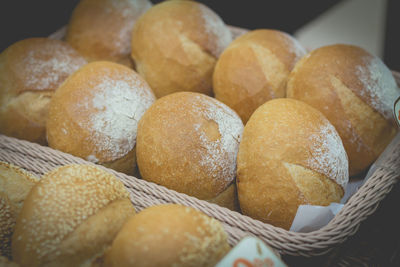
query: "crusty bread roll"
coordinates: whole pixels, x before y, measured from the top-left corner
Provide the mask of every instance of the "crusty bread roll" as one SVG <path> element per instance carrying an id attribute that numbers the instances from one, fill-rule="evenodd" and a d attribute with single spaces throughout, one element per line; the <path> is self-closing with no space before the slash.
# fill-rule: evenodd
<path id="1" fill-rule="evenodd" d="M 400 92 L 390 71 L 379 58 L 356 46 L 338 44 L 319 48 L 311 52 L 296 65 L 289 78 L 287 88 L 287 96 L 303 101 L 321 111 L 335 127 L 340 135 L 349 158 L 350 176 L 355 175 L 365 170 L 381 153 L 395 135 L 396 129 L 392 114 L 393 104 Z"/>
<path id="2" fill-rule="evenodd" d="M 304 103 L 293 99 L 282 98 L 269 101 L 259 107 L 250 118 L 244 129 L 243 136 L 238 153 L 237 184 L 240 207 L 243 213 L 249 216 L 285 229 L 289 229 L 297 211 L 298 206 L 302 204 L 321 205 L 325 206 L 333 202 L 339 202 L 344 194 L 344 190 L 348 181 L 348 159 L 341 140 L 333 125 L 319 111 Z"/>
<path id="3" fill-rule="evenodd" d="M 231 33 L 219 16 L 203 4 L 192 1 L 171 0 L 163 2 L 155 5 L 142 15 L 135 23 L 132 36 L 132 51 L 131 55 L 135 62 L 137 71 L 144 77 L 154 91 L 157 97 L 180 91 L 192 91 L 212 95 L 212 75 L 216 59 L 232 39 Z"/>
<path id="4" fill-rule="evenodd" d="M 129 193 L 121 182 L 113 175 L 95 166 L 85 165 L 67 165 L 55 169 L 42 176 L 41 180 L 32 188 L 25 201 L 17 221 L 12 241 L 12 252 L 14 261 L 23 266 L 80 266 L 90 263 L 96 256 L 101 255 L 112 242 L 125 221 L 134 214 L 135 210 L 129 198 Z"/>
<path id="5" fill-rule="evenodd" d="M 6 48 L 0 55 L 0 133 L 10 136 L 42 144 L 46 144 L 45 133 L 45 126 L 47 115 L 49 102 L 54 92 L 58 87 L 67 77 L 86 63 L 86 60 L 76 51 L 66 43 L 62 41 L 43 38 L 31 38 L 19 41 Z"/>
<path id="6" fill-rule="evenodd" d="M 244 123 L 246 123 L 256 108 L 270 99 L 285 97 L 286 91 L 286 84 L 288 76 L 297 61 L 306 53 L 304 49 L 296 39 L 281 31 L 265 29 L 261 29 L 251 31 L 241 36 L 235 40 L 226 48 L 217 61 L 213 75 L 213 87 L 215 98 L 228 105 L 238 113 Z"/>
<path id="7" fill-rule="evenodd" d="M 140 172 L 143 179 L 157 183 L 177 191 L 222 205 L 233 209 L 236 197 L 234 185 L 236 166 L 236 156 L 243 129 L 243 125 L 237 114 L 224 104 L 206 95 L 192 92 L 179 92 L 158 99 L 145 113 L 139 123 L 137 141 L 137 160 Z"/>
<path id="8" fill-rule="evenodd" d="M 227 241 L 227 235 L 219 221 L 212 218 L 199 211 L 192 208 L 174 204 L 167 204 L 148 207 L 127 221 L 113 242 L 112 246 L 105 254 L 105 266 L 138 266 L 142 267 L 151 266 L 213 266 L 229 251 L 230 247 Z"/>
<path id="9" fill-rule="evenodd" d="M 115 63 L 103 61 L 89 63 L 72 75 L 62 84 L 54 95 L 50 105 L 47 126 L 47 135 L 49 146 L 51 147 L 128 174 L 136 174 L 135 150 L 137 127 L 138 122 L 145 111 L 154 101 L 155 97 L 152 91 L 145 81 L 134 71 L 125 66 Z"/>
<path id="10" fill-rule="evenodd" d="M 130 57 L 132 28 L 137 18 L 153 5 L 149 0 L 81 0 L 74 9 L 68 24 L 66 36 L 66 40 L 70 45 L 76 49 L 89 61 L 94 61 L 103 60 L 112 61 L 132 67 L 132 63 Z"/>
<path id="11" fill-rule="evenodd" d="M 38 180 L 34 175 L 12 164 L 0 161 L 0 256 L 2 255 L 11 259 L 11 238 L 17 218 L 27 195 L 33 186 Z"/>

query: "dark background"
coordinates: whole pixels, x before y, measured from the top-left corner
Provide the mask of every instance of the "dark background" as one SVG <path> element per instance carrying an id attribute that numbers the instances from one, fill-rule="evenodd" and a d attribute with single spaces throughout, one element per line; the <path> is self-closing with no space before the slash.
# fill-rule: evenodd
<path id="1" fill-rule="evenodd" d="M 278 1 L 254 0 L 241 1 L 235 0 L 215 1 L 198 0 L 208 6 L 221 16 L 226 23 L 232 25 L 250 29 L 263 28 L 277 29 L 292 34 L 299 28 L 329 8 L 343 0 L 312 0 L 294 1 L 282 0 Z M 2 51 L 11 44 L 19 40 L 30 37 L 47 36 L 68 23 L 71 12 L 79 0 L 14 0 L 10 1 L 2 0 L 0 7 L 0 30 L 1 36 L 0 51 Z M 388 5 L 386 29 L 384 60 L 387 65 L 392 69 L 400 71 L 400 38 L 396 38 L 400 31 L 400 5 L 398 0 L 389 0 Z M 154 4 L 160 2 L 160 0 L 151 0 Z"/>

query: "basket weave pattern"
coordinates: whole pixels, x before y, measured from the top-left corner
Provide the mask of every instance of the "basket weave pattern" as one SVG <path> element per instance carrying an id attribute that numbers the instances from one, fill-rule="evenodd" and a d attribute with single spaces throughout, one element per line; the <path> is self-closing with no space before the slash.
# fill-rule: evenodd
<path id="1" fill-rule="evenodd" d="M 131 195 L 131 201 L 138 211 L 150 206 L 163 203 L 178 203 L 196 208 L 221 221 L 229 235 L 229 241 L 233 246 L 246 235 L 253 235 L 258 237 L 282 254 L 297 256 L 314 256 L 326 253 L 334 246 L 343 242 L 357 231 L 360 223 L 375 211 L 380 202 L 390 191 L 400 176 L 400 133 L 390 145 L 393 149 L 385 157 L 384 164 L 378 166 L 373 174 L 367 181 L 349 200 L 342 209 L 328 225 L 317 231 L 306 233 L 297 233 L 288 231 L 250 218 L 237 212 L 209 203 L 143 180 L 117 172 L 102 166 L 98 166 L 112 173 L 124 183 Z M 0 134 L 0 159 L 21 167 L 39 176 L 59 166 L 70 164 L 93 164 L 82 159 L 53 149 L 29 142 L 5 136 Z"/>
<path id="2" fill-rule="evenodd" d="M 400 132 L 389 146 L 389 150 L 383 156 L 382 164 L 377 166 L 373 174 L 366 182 L 348 201 L 343 208 L 328 225 L 316 231 L 308 233 L 300 233 L 292 232 L 270 225 L 233 211 L 186 195 L 146 181 L 111 170 L 102 166 L 98 166 L 112 173 L 124 183 L 130 193 L 132 203 L 138 211 L 150 206 L 163 203 L 177 203 L 193 207 L 198 209 L 222 222 L 229 236 L 230 245 L 234 245 L 245 236 L 250 235 L 256 236 L 275 249 L 281 254 L 287 255 L 311 257 L 324 254 L 343 242 L 350 236 L 356 234 L 361 222 L 376 210 L 380 202 L 391 190 L 400 177 Z M 59 166 L 70 164 L 94 164 L 79 158 L 53 149 L 29 142 L 5 136 L 0 134 L 0 160 L 8 162 L 21 167 L 39 176 Z M 395 79 L 400 85 L 400 74 L 394 72 Z M 244 32 L 237 28 L 238 35 Z"/>

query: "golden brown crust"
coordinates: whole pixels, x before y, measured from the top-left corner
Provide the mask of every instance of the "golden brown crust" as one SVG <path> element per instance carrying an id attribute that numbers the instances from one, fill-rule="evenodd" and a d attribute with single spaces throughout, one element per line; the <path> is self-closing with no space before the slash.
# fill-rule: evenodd
<path id="1" fill-rule="evenodd" d="M 139 123 L 137 143 L 137 159 L 140 172 L 143 179 L 163 185 L 171 189 L 202 199 L 210 199 L 215 197 L 225 190 L 234 180 L 235 175 L 237 150 L 243 128 L 243 124 L 235 112 L 217 100 L 202 94 L 187 92 L 181 92 L 169 95 L 159 99 L 148 109 Z"/>
<path id="2" fill-rule="evenodd" d="M 66 43 L 62 41 L 43 38 L 30 38 L 15 43 L 3 51 L 0 55 L 0 132 L 10 136 L 35 142 L 42 144 L 46 144 L 45 135 L 45 124 L 47 116 L 48 107 L 52 94 L 67 77 L 86 63 L 86 60 L 76 51 Z"/>
<path id="3" fill-rule="evenodd" d="M 347 157 L 342 143 L 339 136 L 334 128 L 320 112 L 304 103 L 296 100 L 283 98 L 269 101 L 262 105 L 255 111 L 245 127 L 242 140 L 240 144 L 238 156 L 237 183 L 240 208 L 243 213 L 260 220 L 289 230 L 299 204 L 328 205 L 332 202 L 339 202 L 344 193 L 344 189 L 348 180 L 348 166 Z"/>
<path id="4" fill-rule="evenodd" d="M 379 58 L 373 56 L 361 48 L 348 45 L 331 45 L 314 50 L 302 59 L 296 66 L 290 75 L 287 88 L 287 96 L 304 101 L 323 113 L 336 128 L 342 139 L 349 158 L 350 176 L 356 175 L 366 169 L 381 153 L 396 133 L 396 127 L 393 122 L 391 109 L 393 100 L 400 94 L 399 90 L 389 70 Z"/>
<path id="5" fill-rule="evenodd" d="M 217 57 L 230 42 L 232 38 L 229 30 L 217 14 L 203 4 L 192 1 L 182 1 L 174 0 L 160 3 L 155 5 L 139 18 L 135 24 L 132 35 L 132 50 L 131 55 L 135 62 L 137 70 L 148 82 L 155 93 L 157 97 L 180 91 L 189 91 L 198 92 L 210 95 L 212 91 L 212 74 Z"/>
<path id="6" fill-rule="evenodd" d="M 55 93 L 50 106 L 47 127 L 47 135 L 49 146 L 96 163 L 103 164 L 129 174 L 134 174 L 136 169 L 135 156 L 134 150 L 136 141 L 137 124 L 145 110 L 152 104 L 155 99 L 153 92 L 147 84 L 135 71 L 119 64 L 103 61 L 98 61 L 87 64 L 65 81 Z"/>
<path id="7" fill-rule="evenodd" d="M 245 124 L 256 108 L 270 99 L 284 97 L 285 95 L 287 77 L 297 61 L 305 54 L 305 50 L 301 46 L 295 39 L 286 33 L 274 30 L 261 29 L 248 32 L 235 40 L 230 44 L 217 61 L 213 75 L 213 88 L 216 98 L 234 109 L 239 115 Z"/>
<path id="8" fill-rule="evenodd" d="M 107 60 L 126 65 L 132 67 L 130 59 L 130 52 L 131 48 L 130 43 L 132 28 L 137 18 L 153 5 L 147 0 L 82 0 L 77 5 L 73 11 L 67 27 L 66 41 L 73 47 L 79 51 L 88 61 Z"/>
<path id="9" fill-rule="evenodd" d="M 236 183 L 232 183 L 232 184 L 228 186 L 225 190 L 215 197 L 211 199 L 205 200 L 211 203 L 214 203 L 220 206 L 225 207 L 231 210 L 236 211 L 240 211 L 239 207 L 239 203 L 238 201 Z"/>
<path id="10" fill-rule="evenodd" d="M 174 204 L 153 206 L 143 210 L 128 221 L 121 230 L 115 239 L 110 250 L 106 251 L 105 258 L 106 266 L 213 266 L 230 250 L 227 240 L 227 235 L 222 226 L 218 221 L 192 208 Z"/>
<path id="11" fill-rule="evenodd" d="M 134 214 L 134 209 L 129 200 L 129 194 L 121 182 L 114 176 L 97 167 L 88 165 L 68 165 L 54 169 L 43 176 L 38 184 L 32 188 L 25 201 L 24 205 L 18 218 L 12 242 L 12 249 L 13 257 L 21 266 L 35 266 L 47 264 L 79 265 L 91 260 L 104 250 L 111 242 L 127 218 Z"/>
<path id="12" fill-rule="evenodd" d="M 0 161 L 0 255 L 3 255 L 11 259 L 11 237 L 13 232 L 17 217 L 19 214 L 25 199 L 27 195 L 33 186 L 38 180 L 34 175 L 12 164 Z"/>

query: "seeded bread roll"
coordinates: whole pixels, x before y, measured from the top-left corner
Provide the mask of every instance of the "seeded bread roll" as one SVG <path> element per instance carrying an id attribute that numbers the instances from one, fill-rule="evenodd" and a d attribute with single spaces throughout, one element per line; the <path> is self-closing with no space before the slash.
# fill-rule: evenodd
<path id="1" fill-rule="evenodd" d="M 234 183 L 236 167 L 236 156 L 243 128 L 243 124 L 237 114 L 227 106 L 215 99 L 202 94 L 189 92 L 179 92 L 160 98 L 146 111 L 139 123 L 137 142 L 137 160 L 140 172 L 143 179 L 162 185 L 177 191 L 222 205 L 231 209 L 235 209 L 236 191 Z"/>
<path id="2" fill-rule="evenodd" d="M 144 80 L 134 71 L 125 66 L 115 63 L 103 61 L 89 63 L 71 76 L 62 84 L 55 94 L 50 105 L 47 126 L 47 134 L 49 146 L 62 151 L 128 174 L 137 174 L 135 150 L 137 127 L 138 122 L 145 111 L 152 104 L 155 99 L 153 92 Z"/>
<path id="3" fill-rule="evenodd" d="M 153 206 L 145 209 L 130 219 L 121 230 L 113 242 L 111 249 L 106 252 L 105 257 L 105 266 L 138 266 L 142 267 L 151 266 L 214 266 L 230 249 L 227 239 L 227 235 L 219 221 L 207 216 L 203 213 L 192 208 L 174 204 Z"/>
<path id="4" fill-rule="evenodd" d="M 163 2 L 155 5 L 142 15 L 135 24 L 132 35 L 132 50 L 131 55 L 135 62 L 137 71 L 144 77 L 154 91 L 158 98 L 175 92 L 184 91 L 198 92 L 211 95 L 212 91 L 212 75 L 217 58 L 232 39 L 231 33 L 219 16 L 203 4 L 192 1 L 171 0 Z"/>
<path id="5" fill-rule="evenodd" d="M 0 161 L 0 256 L 2 255 L 11 259 L 11 239 L 12 235 L 18 215 L 19 214 L 25 199 L 31 189 L 38 180 L 34 175 L 18 167 L 8 163 Z"/>
<path id="6" fill-rule="evenodd" d="M 270 99 L 285 97 L 286 91 L 286 84 L 288 76 L 297 61 L 306 53 L 304 49 L 297 40 L 285 33 L 277 30 L 260 29 L 251 31 L 234 40 L 221 55 L 216 64 L 213 76 L 213 89 L 215 94 L 215 98 L 228 105 L 238 113 L 245 124 L 256 108 Z"/>
<path id="7" fill-rule="evenodd" d="M 375 161 L 396 134 L 396 126 L 393 119 L 393 103 L 400 95 L 400 91 L 390 71 L 379 58 L 370 54 L 366 51 L 359 47 L 348 45 L 339 44 L 319 48 L 311 52 L 301 60 L 298 63 L 290 75 L 287 88 L 287 96 L 306 102 L 323 113 L 335 127 L 340 135 L 349 158 L 350 176 L 356 175 L 365 170 L 371 163 Z"/>
<path id="8" fill-rule="evenodd" d="M 12 249 L 13 259 L 22 266 L 79 266 L 90 263 L 95 257 L 102 255 L 104 251 L 112 242 L 126 220 L 136 212 L 130 200 L 128 192 L 120 181 L 113 175 L 95 166 L 85 165 L 67 165 L 55 169 L 42 176 L 40 182 L 32 188 L 25 201 L 17 221 L 12 242 Z"/>
<path id="9" fill-rule="evenodd" d="M 88 62 L 76 51 L 66 43 L 62 41 L 43 38 L 31 38 L 16 42 L 3 51 L 0 55 L 0 133 L 10 136 L 42 144 L 46 144 L 45 133 L 45 127 L 49 103 L 54 92 L 63 81 L 71 74 L 82 66 Z"/>
<path id="10" fill-rule="evenodd" d="M 150 0 L 81 0 L 74 9 L 68 24 L 66 36 L 66 41 L 86 58 L 89 62 L 103 60 L 116 62 L 131 67 L 133 66 L 130 58 L 132 29 L 134 24 L 138 17 L 152 6 Z"/>
<path id="11" fill-rule="evenodd" d="M 259 107 L 253 114 L 244 129 L 243 135 L 238 154 L 237 184 L 240 207 L 243 213 L 249 216 L 285 229 L 289 229 L 295 216 L 299 205 L 306 204 L 327 206 L 332 202 L 339 202 L 344 194 L 344 190 L 348 181 L 348 159 L 341 140 L 333 125 L 317 110 L 306 104 L 296 100 L 283 98 L 269 101 Z"/>

